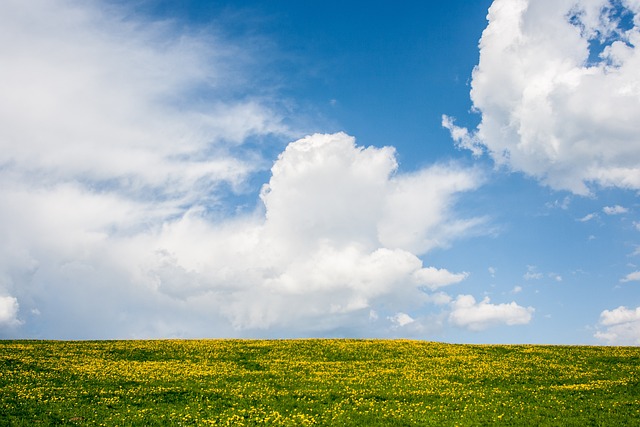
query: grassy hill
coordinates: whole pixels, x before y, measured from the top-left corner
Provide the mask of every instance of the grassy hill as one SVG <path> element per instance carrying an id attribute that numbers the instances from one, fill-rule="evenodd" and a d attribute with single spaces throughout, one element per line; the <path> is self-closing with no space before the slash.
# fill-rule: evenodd
<path id="1" fill-rule="evenodd" d="M 556 426 L 640 426 L 640 347 L 624 347 L 455 345 L 419 341 L 385 340 L 159 340 L 155 341 L 0 341 L 0 425 L 102 425 L 106 426 L 217 425 L 453 426 L 497 425 Z"/>

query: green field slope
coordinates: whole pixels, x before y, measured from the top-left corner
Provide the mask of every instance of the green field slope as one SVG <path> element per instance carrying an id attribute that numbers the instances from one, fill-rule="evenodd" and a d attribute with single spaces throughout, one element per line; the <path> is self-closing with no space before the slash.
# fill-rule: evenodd
<path id="1" fill-rule="evenodd" d="M 507 425 L 540 426 L 640 426 L 640 347 L 498 346 L 454 345 L 416 341 L 380 340 L 292 340 L 276 341 L 209 340 L 161 341 L 104 341 L 90 342 L 0 341 L 0 425 L 44 426 L 55 425 L 149 426 L 160 425 L 226 425 L 443 426 Z"/>

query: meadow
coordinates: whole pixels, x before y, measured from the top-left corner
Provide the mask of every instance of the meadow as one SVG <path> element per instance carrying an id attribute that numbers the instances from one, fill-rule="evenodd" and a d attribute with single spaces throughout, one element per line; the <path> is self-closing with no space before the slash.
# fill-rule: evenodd
<path id="1" fill-rule="evenodd" d="M 207 425 L 242 426 L 264 425 L 285 426 L 476 426 L 480 425 L 573 426 L 640 426 L 640 347 L 627 347 L 458 345 L 418 341 L 384 340 L 160 340 L 152 341 L 0 341 L 0 426 L 69 425 L 115 426 Z"/>

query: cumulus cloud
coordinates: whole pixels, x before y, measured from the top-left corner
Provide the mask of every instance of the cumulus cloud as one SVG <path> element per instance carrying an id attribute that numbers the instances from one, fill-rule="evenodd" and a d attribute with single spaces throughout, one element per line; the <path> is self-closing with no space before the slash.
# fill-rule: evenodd
<path id="1" fill-rule="evenodd" d="M 636 345 L 640 344 L 640 306 L 635 309 L 621 306 L 612 310 L 604 310 L 600 316 L 599 328 L 604 330 L 598 330 L 594 336 L 599 339 L 604 341 L 609 344 L 624 345 Z"/>
<path id="2" fill-rule="evenodd" d="M 328 329 L 369 322 L 371 310 L 377 313 L 408 308 L 426 302 L 426 296 L 419 288 L 435 288 L 463 280 L 467 275 L 424 266 L 417 255 L 460 236 L 468 227 L 448 226 L 460 222 L 449 209 L 454 194 L 472 186 L 460 186 L 459 182 L 476 182 L 473 171 L 435 166 L 411 175 L 396 174 L 395 152 L 392 148 L 359 147 L 351 136 L 340 133 L 329 135 L 318 134 L 290 143 L 272 167 L 272 177 L 260 193 L 265 213 L 223 224 L 211 224 L 198 215 L 181 220 L 165 230 L 163 238 L 168 239 L 167 251 L 172 250 L 176 265 L 187 271 L 198 271 L 205 286 L 194 291 L 202 296 L 214 291 L 222 303 L 220 310 L 236 329 L 283 328 Z M 422 222 L 399 222 L 395 219 L 408 204 L 390 203 L 400 195 L 410 204 L 412 198 L 421 199 L 425 193 L 432 196 L 427 203 L 414 203 L 412 215 L 422 218 Z M 403 239 L 389 242 L 386 232 L 391 224 Z M 200 236 L 204 241 L 195 247 L 189 245 L 194 236 Z M 438 235 L 439 241 L 425 245 L 432 235 Z"/>
<path id="3" fill-rule="evenodd" d="M 25 313 L 33 313 L 24 323 L 25 330 L 51 337 L 232 336 L 340 334 L 381 334 L 393 326 L 407 327 L 407 317 L 397 315 L 431 302 L 425 291 L 460 282 L 468 275 L 425 266 L 419 256 L 463 236 L 483 221 L 477 218 L 460 219 L 453 210 L 456 194 L 476 188 L 482 180 L 477 171 L 450 165 L 435 165 L 410 174 L 398 173 L 394 149 L 357 146 L 351 136 L 340 133 L 329 135 L 315 134 L 289 144 L 273 165 L 269 182 L 264 185 L 260 195 L 261 207 L 252 212 L 221 219 L 210 215 L 207 205 L 193 203 L 181 212 L 172 199 L 149 200 L 112 191 L 92 191 L 81 183 L 57 183 L 46 189 L 15 183 L 0 196 L 3 223 L 0 267 L 6 276 L 3 287 L 24 302 Z"/>
<path id="4" fill-rule="evenodd" d="M 636 1 L 595 0 L 586 2 L 571 0 L 495 0 L 489 10 L 488 23 L 480 41 L 480 60 L 473 72 L 471 95 L 474 109 L 481 114 L 481 122 L 474 132 L 453 125 L 453 118 L 443 117 L 443 123 L 458 146 L 469 149 L 476 155 L 485 150 L 497 164 L 536 178 L 553 188 L 568 190 L 578 194 L 589 194 L 596 186 L 640 189 L 640 75 L 637 71 L 640 67 L 640 9 Z"/>
<path id="5" fill-rule="evenodd" d="M 503 324 L 510 325 L 516 325 L 527 324 L 531 321 L 534 310 L 532 307 L 523 307 L 514 302 L 499 304 L 491 304 L 488 296 L 478 303 L 472 295 L 459 295 L 456 299 L 451 302 L 451 311 L 449 315 L 449 322 L 454 325 L 474 331 L 480 331 L 492 326 Z"/>
<path id="6" fill-rule="evenodd" d="M 461 215 L 456 210 L 457 197 L 482 185 L 482 173 L 453 163 L 432 165 L 410 173 L 399 172 L 394 147 L 364 147 L 344 133 L 311 135 L 288 144 L 275 161 L 265 158 L 255 141 L 291 141 L 293 134 L 276 102 L 248 83 L 256 52 L 208 32 L 184 32 L 170 22 L 151 22 L 132 17 L 124 7 L 93 2 L 35 0 L 31 2 L 6 1 L 0 7 L 0 185 L 0 296 L 0 318 L 0 326 L 10 326 L 24 336 L 51 338 L 136 338 L 143 337 L 368 335 L 423 333 L 446 322 L 477 331 L 493 325 L 529 323 L 533 310 L 515 304 L 492 304 L 463 294 L 454 299 L 439 289 L 464 281 L 470 274 L 424 264 L 427 255 L 481 229 L 486 219 Z M 221 208 L 222 198 L 237 196 L 271 166 L 270 175 L 249 209 L 231 213 Z M 445 118 L 442 123 L 454 133 L 459 146 L 480 155 L 487 147 L 479 132 L 472 134 Z M 424 314 L 428 303 L 444 310 L 434 315 Z"/>
<path id="7" fill-rule="evenodd" d="M 2 296 L 0 299 L 0 327 L 7 326 L 13 326 L 19 324 L 20 322 L 17 317 L 19 309 L 19 305 L 17 299 L 13 297 L 9 296 Z"/>

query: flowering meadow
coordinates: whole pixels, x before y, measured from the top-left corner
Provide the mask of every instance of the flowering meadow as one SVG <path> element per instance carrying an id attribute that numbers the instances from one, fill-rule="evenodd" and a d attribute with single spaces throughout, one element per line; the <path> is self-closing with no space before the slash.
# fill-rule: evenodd
<path id="1" fill-rule="evenodd" d="M 0 426 L 69 425 L 120 426 L 199 425 L 251 426 L 256 425 L 293 426 L 329 425 L 340 426 L 464 426 L 487 425 L 611 426 L 640 425 L 640 347 L 626 347 L 458 345 L 406 340 L 158 340 L 150 341 L 0 341 Z"/>

